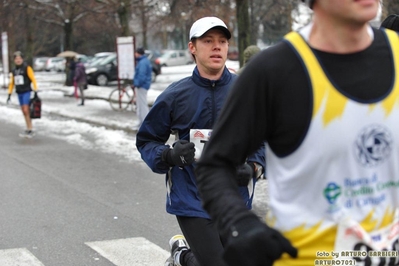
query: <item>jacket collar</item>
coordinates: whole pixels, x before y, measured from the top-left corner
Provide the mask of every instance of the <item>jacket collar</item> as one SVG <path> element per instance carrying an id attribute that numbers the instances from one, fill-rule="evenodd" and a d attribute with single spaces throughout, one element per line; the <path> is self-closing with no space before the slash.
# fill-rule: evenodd
<path id="1" fill-rule="evenodd" d="M 139 61 L 143 59 L 143 58 L 147 56 L 145 55 L 141 55 L 141 56 L 136 58 L 137 61 Z"/>
<path id="2" fill-rule="evenodd" d="M 211 80 L 200 76 L 197 66 L 196 66 L 193 71 L 193 75 L 192 76 L 194 83 L 195 83 L 200 86 L 205 87 L 209 87 L 222 86 L 228 84 L 231 80 L 233 78 L 234 74 L 230 73 L 230 72 L 225 65 L 221 78 L 217 80 Z"/>

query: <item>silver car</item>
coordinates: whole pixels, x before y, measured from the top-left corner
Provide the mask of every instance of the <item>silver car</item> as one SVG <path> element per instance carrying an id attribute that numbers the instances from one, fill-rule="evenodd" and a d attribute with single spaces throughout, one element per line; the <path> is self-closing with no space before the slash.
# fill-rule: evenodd
<path id="1" fill-rule="evenodd" d="M 65 70 L 66 63 L 66 59 L 62 57 L 49 57 L 46 63 L 45 70 L 48 71 L 64 72 Z"/>
<path id="2" fill-rule="evenodd" d="M 38 57 L 34 59 L 33 67 L 34 71 L 44 71 L 46 66 L 46 63 L 48 59 L 48 57 Z"/>

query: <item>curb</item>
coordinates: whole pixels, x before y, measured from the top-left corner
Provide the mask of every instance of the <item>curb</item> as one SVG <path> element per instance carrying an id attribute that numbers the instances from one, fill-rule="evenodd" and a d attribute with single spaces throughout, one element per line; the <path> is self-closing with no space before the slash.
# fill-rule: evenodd
<path id="1" fill-rule="evenodd" d="M 104 127 L 107 129 L 117 130 L 121 130 L 126 132 L 135 134 L 138 130 L 133 129 L 128 127 L 123 127 L 115 125 L 111 125 L 99 122 L 93 121 L 89 119 L 74 117 L 53 112 L 47 112 L 42 110 L 42 115 L 44 114 L 50 116 L 60 117 L 64 118 L 73 119 L 77 121 L 87 123 L 95 126 L 99 126 Z M 0 103 L 1 106 L 6 106 L 10 108 L 19 109 L 19 105 L 13 104 L 8 104 Z M 98 99 L 103 100 L 105 99 L 98 97 L 100 98 L 93 97 L 93 99 Z"/>

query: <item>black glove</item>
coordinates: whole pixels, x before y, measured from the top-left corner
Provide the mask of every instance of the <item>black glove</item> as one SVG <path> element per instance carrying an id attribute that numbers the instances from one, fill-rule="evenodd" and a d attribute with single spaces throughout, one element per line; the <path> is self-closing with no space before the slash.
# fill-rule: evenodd
<path id="1" fill-rule="evenodd" d="M 8 94 L 8 99 L 7 97 L 6 103 L 9 104 L 11 100 L 11 94 Z"/>
<path id="2" fill-rule="evenodd" d="M 281 233 L 274 229 L 269 227 L 258 219 L 255 215 L 251 216 L 238 221 L 235 225 L 231 227 L 224 252 L 223 257 L 229 266 L 269 266 L 273 265 L 273 262 L 281 257 L 283 253 L 288 253 L 291 257 L 296 258 L 297 256 L 297 249 L 292 246 L 291 244 Z"/>
<path id="3" fill-rule="evenodd" d="M 250 180 L 254 175 L 255 174 L 254 165 L 253 163 L 244 163 L 244 164 L 237 167 L 237 181 L 239 186 L 247 186 Z"/>
<path id="4" fill-rule="evenodd" d="M 163 154 L 162 157 L 164 161 L 166 161 L 169 165 L 176 166 L 186 166 L 192 164 L 194 161 L 195 152 L 194 143 L 190 142 L 186 140 L 180 140 L 173 144 L 173 149 L 166 149 Z"/>

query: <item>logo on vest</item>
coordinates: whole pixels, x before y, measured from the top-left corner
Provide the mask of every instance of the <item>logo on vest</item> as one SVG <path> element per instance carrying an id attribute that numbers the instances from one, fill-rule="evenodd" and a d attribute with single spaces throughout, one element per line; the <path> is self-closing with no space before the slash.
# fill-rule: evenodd
<path id="1" fill-rule="evenodd" d="M 332 182 L 328 184 L 324 190 L 323 193 L 325 197 L 330 204 L 335 204 L 337 199 L 341 194 L 341 187 L 337 184 L 333 182 Z"/>
<path id="2" fill-rule="evenodd" d="M 380 125 L 373 124 L 364 128 L 358 136 L 354 146 L 356 158 L 360 164 L 366 167 L 374 167 L 379 165 L 384 162 L 386 158 L 390 156 L 392 148 L 392 138 L 390 132 L 384 127 Z"/>

